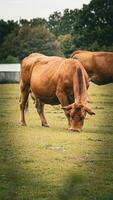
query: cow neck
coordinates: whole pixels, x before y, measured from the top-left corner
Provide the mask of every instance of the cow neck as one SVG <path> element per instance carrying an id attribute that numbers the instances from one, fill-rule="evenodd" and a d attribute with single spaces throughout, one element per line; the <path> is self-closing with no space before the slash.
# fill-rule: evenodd
<path id="1" fill-rule="evenodd" d="M 83 71 L 81 68 L 82 67 L 77 67 L 76 69 L 76 73 L 74 75 L 73 79 L 74 93 L 75 103 L 80 104 L 81 104 L 85 105 L 87 102 L 87 90 L 86 83 Z"/>

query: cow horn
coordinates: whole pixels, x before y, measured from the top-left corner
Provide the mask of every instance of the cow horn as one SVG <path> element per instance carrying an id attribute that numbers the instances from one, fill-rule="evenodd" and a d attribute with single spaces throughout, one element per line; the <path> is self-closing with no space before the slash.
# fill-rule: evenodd
<path id="1" fill-rule="evenodd" d="M 86 112 L 91 115 L 95 115 L 95 112 L 93 111 L 89 108 L 85 107 Z"/>
<path id="2" fill-rule="evenodd" d="M 70 111 L 68 110 L 72 109 L 72 105 L 70 105 L 66 106 L 60 107 L 64 110 Z"/>

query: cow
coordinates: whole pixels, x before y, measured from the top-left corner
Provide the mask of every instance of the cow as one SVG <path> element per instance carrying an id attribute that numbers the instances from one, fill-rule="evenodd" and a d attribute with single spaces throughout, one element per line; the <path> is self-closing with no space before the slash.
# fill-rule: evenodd
<path id="1" fill-rule="evenodd" d="M 63 109 L 68 120 L 68 126 L 71 131 L 79 131 L 82 129 L 85 117 L 87 113 L 91 115 L 95 114 L 91 109 L 87 107 L 87 90 L 89 85 L 89 81 L 88 76 L 85 70 L 80 62 L 71 58 L 65 59 L 67 58 L 52 56 L 46 56 L 42 54 L 37 53 L 33 53 L 28 56 L 22 60 L 21 66 L 20 79 L 20 88 L 21 92 L 20 105 L 20 125 L 26 125 L 24 112 L 28 99 L 29 93 L 31 93 L 36 105 L 37 111 L 40 117 L 43 126 L 47 127 L 48 125 L 47 121 L 44 115 L 44 104 L 48 104 L 55 105 L 61 104 L 62 108 Z"/>
<path id="2" fill-rule="evenodd" d="M 79 50 L 72 53 L 71 57 L 76 59 L 79 60 L 87 72 L 89 76 L 91 81 L 98 85 L 103 85 L 111 83 L 113 83 L 113 52 L 95 52 L 80 50 Z"/>

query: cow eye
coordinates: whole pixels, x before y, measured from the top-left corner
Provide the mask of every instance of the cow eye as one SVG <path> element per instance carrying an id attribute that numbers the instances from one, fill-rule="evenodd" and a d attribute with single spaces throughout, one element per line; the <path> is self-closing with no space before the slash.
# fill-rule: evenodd
<path id="1" fill-rule="evenodd" d="M 70 118 L 73 119 L 74 119 L 74 115 L 70 115 Z"/>

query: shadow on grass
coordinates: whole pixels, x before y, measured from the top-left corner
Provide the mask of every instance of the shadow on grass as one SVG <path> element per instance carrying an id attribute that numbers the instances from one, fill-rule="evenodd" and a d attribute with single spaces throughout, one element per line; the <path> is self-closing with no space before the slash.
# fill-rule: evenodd
<path id="1" fill-rule="evenodd" d="M 77 174 L 79 173 L 71 173 L 69 177 L 68 175 L 68 177 L 64 184 L 62 191 L 59 192 L 59 194 L 58 199 L 61 200 L 69 200 L 73 199 L 76 200 L 81 198 L 82 196 L 83 198 L 83 191 L 84 193 L 87 192 L 87 188 L 85 191 L 83 188 L 84 180 L 84 176 L 82 175 Z"/>

